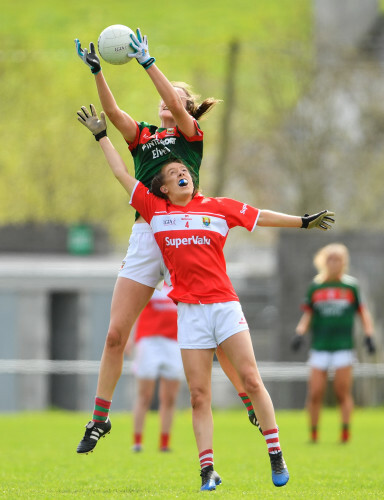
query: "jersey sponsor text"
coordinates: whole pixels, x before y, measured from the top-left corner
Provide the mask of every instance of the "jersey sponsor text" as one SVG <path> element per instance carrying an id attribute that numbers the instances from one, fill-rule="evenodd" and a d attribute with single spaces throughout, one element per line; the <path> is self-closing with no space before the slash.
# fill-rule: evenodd
<path id="1" fill-rule="evenodd" d="M 211 243 L 211 239 L 206 237 L 207 236 L 201 237 L 194 235 L 195 236 L 180 238 L 174 238 L 166 237 L 165 240 L 166 246 L 174 246 L 177 248 L 182 245 L 184 246 L 187 245 L 210 245 Z"/>

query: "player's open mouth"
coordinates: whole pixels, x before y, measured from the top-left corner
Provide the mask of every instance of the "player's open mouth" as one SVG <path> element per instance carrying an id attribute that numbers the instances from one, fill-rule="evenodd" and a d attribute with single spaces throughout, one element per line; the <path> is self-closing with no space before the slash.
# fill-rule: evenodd
<path id="1" fill-rule="evenodd" d="M 183 187 L 188 185 L 188 180 L 183 178 L 184 179 L 180 179 L 178 183 L 179 186 L 182 187 Z"/>

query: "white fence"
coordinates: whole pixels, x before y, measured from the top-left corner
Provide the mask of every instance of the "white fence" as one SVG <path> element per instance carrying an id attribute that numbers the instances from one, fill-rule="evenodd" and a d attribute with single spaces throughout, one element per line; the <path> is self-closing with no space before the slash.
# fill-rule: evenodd
<path id="1" fill-rule="evenodd" d="M 0 374 L 39 375 L 91 375 L 98 374 L 100 363 L 99 361 L 80 360 L 55 360 L 29 359 L 0 359 Z M 307 380 L 309 373 L 309 366 L 305 363 L 281 362 L 259 362 L 258 367 L 264 382 L 292 381 L 300 381 Z M 384 378 L 384 363 L 355 363 L 353 367 L 354 378 Z M 213 381 L 220 381 L 225 376 L 220 366 L 214 363 L 212 377 Z M 132 362 L 125 361 L 123 369 L 123 375 L 128 375 L 132 374 Z"/>
<path id="2" fill-rule="evenodd" d="M 86 410 L 92 407 L 100 361 L 78 360 L 14 359 L 0 359 L 0 411 L 41 410 L 54 406 L 72 410 Z M 301 408 L 305 406 L 306 390 L 306 383 L 309 373 L 309 367 L 306 363 L 278 362 L 259 362 L 259 370 L 276 408 Z M 354 393 L 356 404 L 360 406 L 381 406 L 384 401 L 384 363 L 355 363 L 354 368 Z M 214 362 L 212 377 L 212 401 L 213 407 L 222 409 L 241 406 L 235 389 L 226 377 L 219 364 Z M 131 411 L 136 392 L 136 385 L 132 370 L 132 362 L 127 360 L 124 364 L 122 376 L 114 394 L 114 410 Z M 178 408 L 188 408 L 190 404 L 188 387 L 184 379 L 178 399 Z M 331 399 L 328 404 L 334 404 Z M 330 373 L 330 379 L 334 375 Z"/>

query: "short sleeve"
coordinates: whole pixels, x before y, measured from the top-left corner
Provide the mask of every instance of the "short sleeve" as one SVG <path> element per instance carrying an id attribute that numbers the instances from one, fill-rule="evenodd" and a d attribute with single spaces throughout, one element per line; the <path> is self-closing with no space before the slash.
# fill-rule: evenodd
<path id="1" fill-rule="evenodd" d="M 305 296 L 303 301 L 301 305 L 301 309 L 304 311 L 312 311 L 313 309 L 313 300 L 312 300 L 314 289 L 314 283 L 312 282 L 308 288 Z"/>
<path id="2" fill-rule="evenodd" d="M 157 128 L 155 125 L 151 125 L 146 122 L 136 122 L 136 134 L 134 140 L 131 142 L 126 141 L 132 154 L 134 154 L 134 152 L 137 148 L 143 139 L 148 140 L 148 136 L 149 137 L 155 132 Z"/>
<path id="3" fill-rule="evenodd" d="M 249 231 L 253 231 L 257 223 L 258 217 L 259 219 L 260 210 L 245 203 L 235 200 L 227 198 L 217 198 L 217 200 L 220 205 L 220 210 L 225 215 L 226 219 L 229 229 L 239 226 L 245 228 Z"/>
<path id="4" fill-rule="evenodd" d="M 204 134 L 199 125 L 196 119 L 194 119 L 195 129 L 195 133 L 192 137 L 191 135 L 190 137 L 186 135 L 180 130 L 178 126 L 176 126 L 177 131 L 189 142 L 202 141 L 203 141 Z"/>
<path id="5" fill-rule="evenodd" d="M 130 202 L 129 202 L 140 214 L 145 219 L 147 223 L 151 222 L 153 215 L 160 207 L 159 206 L 163 200 L 162 200 L 154 195 L 138 180 L 132 192 Z"/>
<path id="6" fill-rule="evenodd" d="M 356 304 L 356 310 L 359 310 L 362 306 L 363 308 L 364 301 L 363 299 L 362 301 L 359 284 L 356 282 L 354 289 Z"/>

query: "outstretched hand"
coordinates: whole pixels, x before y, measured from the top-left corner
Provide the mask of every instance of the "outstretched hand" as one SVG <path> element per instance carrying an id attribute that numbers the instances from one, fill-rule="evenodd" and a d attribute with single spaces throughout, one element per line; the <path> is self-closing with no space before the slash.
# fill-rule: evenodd
<path id="1" fill-rule="evenodd" d="M 147 69 L 155 62 L 155 58 L 151 57 L 149 53 L 148 42 L 146 35 L 142 36 L 139 28 L 136 29 L 137 37 L 133 34 L 130 35 L 131 40 L 130 47 L 136 52 L 127 54 L 130 58 L 135 57 L 139 63 L 146 69 Z"/>
<path id="2" fill-rule="evenodd" d="M 90 53 L 87 48 L 82 49 L 79 39 L 75 39 L 76 50 L 78 55 L 83 61 L 86 65 L 90 67 L 93 74 L 97 74 L 101 70 L 101 66 L 99 58 L 95 52 L 95 48 L 93 42 L 90 43 Z"/>
<path id="3" fill-rule="evenodd" d="M 302 228 L 312 229 L 316 227 L 317 228 L 325 231 L 331 228 L 331 224 L 335 222 L 334 216 L 334 212 L 331 212 L 327 210 L 324 210 L 316 214 L 312 215 L 305 214 L 302 218 Z"/>
<path id="4" fill-rule="evenodd" d="M 107 136 L 106 128 L 107 130 L 106 120 L 104 112 L 100 112 L 100 119 L 98 116 L 95 108 L 93 104 L 90 104 L 91 115 L 85 106 L 82 106 L 80 111 L 77 112 L 78 117 L 78 121 L 88 128 L 94 135 L 96 140 L 99 141 L 103 137 Z"/>

